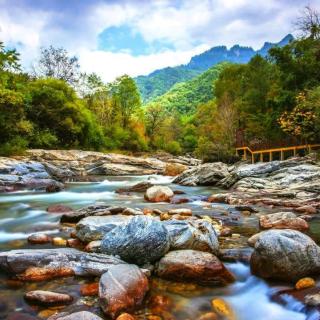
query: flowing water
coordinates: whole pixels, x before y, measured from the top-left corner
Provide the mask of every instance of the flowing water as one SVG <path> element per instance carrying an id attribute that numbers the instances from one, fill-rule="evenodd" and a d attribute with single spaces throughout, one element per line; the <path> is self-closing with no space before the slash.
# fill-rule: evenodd
<path id="1" fill-rule="evenodd" d="M 162 209 L 179 206 L 162 203 L 158 204 L 151 204 L 144 201 L 142 194 L 122 195 L 114 192 L 117 188 L 132 185 L 138 182 L 148 180 L 153 183 L 170 185 L 174 190 L 180 190 L 185 192 L 184 196 L 195 200 L 180 207 L 191 207 L 195 214 L 209 215 L 222 218 L 235 231 L 242 233 L 241 238 L 236 240 L 238 246 L 245 245 L 247 237 L 257 231 L 257 219 L 253 217 L 239 217 L 239 212 L 225 205 L 208 205 L 203 202 L 201 198 L 218 191 L 211 187 L 184 187 L 171 184 L 171 178 L 160 176 L 141 176 L 139 177 L 105 177 L 103 181 L 91 183 L 69 183 L 65 191 L 51 194 L 32 191 L 9 193 L 0 195 L 0 251 L 21 248 L 42 248 L 51 246 L 30 246 L 25 239 L 32 233 L 44 231 L 53 235 L 67 236 L 67 230 L 61 230 L 58 223 L 60 215 L 47 213 L 46 208 L 52 204 L 61 204 L 68 205 L 75 209 L 99 202 L 136 208 L 152 207 Z M 237 281 L 233 284 L 223 288 L 201 288 L 193 285 L 172 283 L 156 279 L 152 279 L 151 294 L 160 294 L 168 296 L 173 304 L 170 308 L 170 316 L 180 320 L 195 319 L 200 315 L 211 310 L 210 301 L 214 298 L 223 298 L 234 310 L 237 320 L 288 320 L 319 319 L 303 313 L 304 309 L 302 305 L 295 301 L 290 301 L 284 306 L 271 301 L 270 296 L 274 289 L 271 285 L 256 277 L 252 276 L 247 265 L 239 263 L 225 264 L 236 276 Z M 0 319 L 7 319 L 10 314 L 17 312 L 45 317 L 56 311 L 28 305 L 24 302 L 23 295 L 26 291 L 36 289 L 55 290 L 72 294 L 78 300 L 76 305 L 85 304 L 89 309 L 99 312 L 96 301 L 81 297 L 79 291 L 80 285 L 91 280 L 74 277 L 59 279 L 43 283 L 18 283 L 8 280 L 6 275 L 0 273 Z M 156 312 L 147 305 L 136 313 L 139 319 L 148 319 L 147 315 Z M 161 317 L 152 319 L 173 319 L 162 313 Z M 230 212 L 226 217 L 225 211 Z"/>

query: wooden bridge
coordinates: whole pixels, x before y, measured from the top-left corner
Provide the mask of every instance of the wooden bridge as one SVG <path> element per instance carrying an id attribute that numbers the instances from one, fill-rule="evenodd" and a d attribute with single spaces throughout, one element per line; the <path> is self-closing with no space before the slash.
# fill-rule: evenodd
<path id="1" fill-rule="evenodd" d="M 275 154 L 279 160 L 283 161 L 288 155 L 292 156 L 296 156 L 301 149 L 306 152 L 310 152 L 314 149 L 320 148 L 320 144 L 309 144 L 307 145 L 303 145 L 287 147 L 275 148 L 271 149 L 257 150 L 253 151 L 248 147 L 242 147 L 236 148 L 236 152 L 237 156 L 242 156 L 243 160 L 248 160 L 249 155 L 251 158 L 251 162 L 254 163 L 256 162 L 256 158 L 262 162 L 266 159 L 269 161 L 273 161 Z"/>

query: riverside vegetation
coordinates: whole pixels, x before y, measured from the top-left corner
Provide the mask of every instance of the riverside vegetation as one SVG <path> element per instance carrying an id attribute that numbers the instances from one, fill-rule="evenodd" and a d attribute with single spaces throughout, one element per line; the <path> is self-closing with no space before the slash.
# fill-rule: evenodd
<path id="1" fill-rule="evenodd" d="M 286 160 L 252 164 L 233 158 L 234 137 L 237 130 L 245 131 L 245 138 L 252 143 L 285 140 L 291 136 L 299 141 L 310 142 L 319 139 L 320 27 L 318 14 L 309 8 L 300 22 L 304 34 L 299 39 L 281 42 L 281 46 L 265 45 L 260 56 L 253 56 L 248 63 L 236 64 L 224 63 L 211 67 L 204 56 L 193 60 L 192 70 L 180 67 L 174 71 L 183 73 L 166 93 L 149 94 L 143 107 L 135 80 L 125 75 L 110 84 L 105 84 L 95 75 L 80 75 L 76 58 L 69 57 L 63 49 L 44 49 L 33 75 L 23 74 L 19 69 L 17 52 L 2 47 L 0 54 L 0 137 L 2 155 L 0 165 L 0 319 L 15 320 L 97 320 L 106 319 L 129 320 L 246 320 L 250 319 L 297 320 L 320 320 L 320 231 L 320 162 L 317 154 L 297 155 Z M 149 151 L 148 155 L 125 155 L 105 151 L 116 149 L 131 151 Z M 202 75 L 193 64 L 199 60 L 206 61 Z M 191 74 L 197 76 L 183 83 L 176 82 Z M 203 159 L 198 159 L 185 153 L 192 152 Z"/>

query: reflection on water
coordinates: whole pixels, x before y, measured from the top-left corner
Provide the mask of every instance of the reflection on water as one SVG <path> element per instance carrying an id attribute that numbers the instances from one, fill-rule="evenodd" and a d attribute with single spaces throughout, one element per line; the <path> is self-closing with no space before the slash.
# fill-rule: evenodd
<path id="1" fill-rule="evenodd" d="M 99 182 L 69 183 L 65 191 L 57 193 L 46 193 L 30 191 L 4 194 L 0 195 L 0 250 L 7 250 L 19 247 L 30 247 L 25 240 L 29 234 L 43 230 L 47 233 L 56 234 L 60 233 L 58 222 L 59 214 L 48 214 L 45 209 L 52 204 L 64 204 L 76 209 L 97 202 L 101 202 L 111 205 L 126 205 L 132 207 L 155 207 L 161 209 L 175 206 L 165 203 L 154 204 L 145 202 L 142 194 L 125 195 L 114 193 L 117 188 L 130 186 L 142 181 L 149 181 L 156 184 L 168 184 L 175 190 L 179 190 L 186 193 L 182 196 L 194 199 L 194 201 L 180 206 L 191 207 L 194 213 L 213 215 L 228 209 L 232 214 L 232 208 L 221 204 L 211 204 L 209 208 L 207 203 L 202 202 L 202 196 L 207 196 L 220 190 L 210 187 L 184 187 L 171 184 L 172 177 L 153 176 L 127 177 L 105 177 Z M 197 291 L 171 292 L 169 287 L 157 285 L 153 286 L 152 292 L 157 292 L 168 295 L 173 299 L 175 307 L 172 312 L 176 319 L 184 320 L 188 318 L 195 319 L 202 313 L 211 309 L 210 300 L 216 297 L 224 298 L 236 312 L 238 320 L 299 320 L 306 319 L 306 314 L 300 313 L 301 309 L 297 308 L 295 302 L 288 303 L 287 308 L 270 301 L 269 296 L 271 288 L 267 283 L 251 275 L 248 265 L 239 264 L 228 264 L 227 267 L 236 275 L 237 281 L 233 284 L 225 288 L 207 288 Z M 36 314 L 42 309 L 32 308 L 23 301 L 23 295 L 26 291 L 38 288 L 71 293 L 75 297 L 79 297 L 79 286 L 88 280 L 75 278 L 59 279 L 45 283 L 27 283 L 18 288 L 12 288 L 7 284 L 5 276 L 1 274 L 0 281 L 0 318 L 8 313 L 18 310 L 31 314 Z M 239 220 L 249 226 L 248 230 L 256 230 L 257 219 L 253 217 L 246 217 Z M 4 300 L 7 307 L 1 309 Z"/>

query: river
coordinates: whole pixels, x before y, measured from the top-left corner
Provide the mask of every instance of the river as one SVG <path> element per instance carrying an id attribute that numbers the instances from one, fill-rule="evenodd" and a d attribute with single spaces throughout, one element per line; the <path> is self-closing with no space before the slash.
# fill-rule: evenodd
<path id="1" fill-rule="evenodd" d="M 145 202 L 142 194 L 124 195 L 115 193 L 116 188 L 132 185 L 138 182 L 148 180 L 157 184 L 165 184 L 171 186 L 175 190 L 184 191 L 186 197 L 193 197 L 194 201 L 181 206 L 192 208 L 194 214 L 210 215 L 214 212 L 220 212 L 223 218 L 223 210 L 229 210 L 230 214 L 227 223 L 238 232 L 242 234 L 240 245 L 242 245 L 250 234 L 257 231 L 257 219 L 250 217 L 232 218 L 240 215 L 224 205 L 204 205 L 200 198 L 218 191 L 212 187 L 184 187 L 171 184 L 171 177 L 149 176 L 125 177 L 103 177 L 100 182 L 80 183 L 68 183 L 64 191 L 57 193 L 47 193 L 32 191 L 24 191 L 4 194 L 0 194 L 0 251 L 12 249 L 23 248 L 51 247 L 48 245 L 32 246 L 27 243 L 26 239 L 29 234 L 44 231 L 53 235 L 66 236 L 69 230 L 61 230 L 58 223 L 59 215 L 47 213 L 46 208 L 52 204 L 64 204 L 76 209 L 93 203 L 100 202 L 109 204 L 143 208 L 148 206 L 162 209 L 175 206 L 163 203 L 153 204 Z M 235 312 L 237 320 L 294 320 L 313 319 L 311 315 L 307 316 L 303 311 L 303 306 L 294 301 L 289 301 L 286 307 L 269 300 L 274 289 L 271 285 L 250 274 L 250 267 L 241 263 L 230 263 L 225 265 L 236 275 L 237 282 L 224 288 L 202 288 L 189 285 L 184 286 L 156 280 L 152 282 L 152 291 L 169 296 L 173 303 L 169 312 L 176 320 L 196 319 L 200 314 L 211 310 L 210 301 L 214 298 L 219 297 L 227 301 Z M 54 280 L 46 283 L 30 283 L 18 284 L 7 279 L 6 275 L 0 274 L 0 319 L 6 319 L 15 312 L 23 313 L 35 316 L 39 315 L 45 318 L 51 313 L 44 308 L 29 306 L 23 299 L 23 294 L 27 291 L 39 288 L 64 292 L 68 292 L 76 298 L 78 304 L 84 303 L 97 313 L 97 305 L 85 298 L 80 297 L 79 286 L 89 280 L 74 277 Z M 146 315 L 151 312 L 146 306 L 136 313 L 139 319 L 148 319 Z"/>

